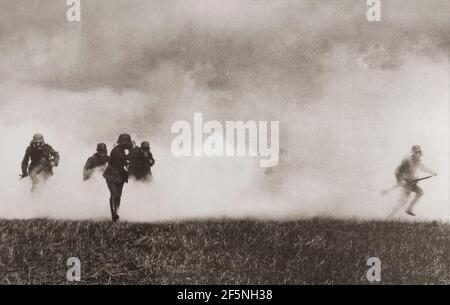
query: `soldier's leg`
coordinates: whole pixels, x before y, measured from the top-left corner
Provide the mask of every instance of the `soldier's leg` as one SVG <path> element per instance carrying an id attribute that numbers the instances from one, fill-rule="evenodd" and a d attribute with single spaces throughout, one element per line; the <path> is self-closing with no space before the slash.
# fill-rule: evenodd
<path id="1" fill-rule="evenodd" d="M 42 171 L 39 175 L 40 183 L 42 184 L 46 183 L 49 178 L 53 176 L 53 173 L 51 172 L 46 171 Z"/>
<path id="2" fill-rule="evenodd" d="M 399 205 L 402 206 L 406 204 L 409 198 L 411 191 L 412 190 L 408 187 L 402 187 L 401 189 L 401 193 L 399 199 Z"/>
<path id="3" fill-rule="evenodd" d="M 423 195 L 424 193 L 422 189 L 416 184 L 410 190 L 416 194 L 414 198 L 411 202 L 407 211 L 412 213 L 412 210 L 415 205 L 420 199 Z"/>
<path id="4" fill-rule="evenodd" d="M 121 198 L 124 185 L 125 182 L 122 182 L 117 185 L 118 194 L 117 192 L 116 210 L 116 214 L 118 212 L 121 202 Z"/>
<path id="5" fill-rule="evenodd" d="M 30 175 L 31 181 L 32 182 L 31 193 L 34 194 L 36 193 L 37 189 L 38 180 L 36 176 L 34 175 Z"/>
<path id="6" fill-rule="evenodd" d="M 403 208 L 405 204 L 406 204 L 410 194 L 410 192 L 409 188 L 403 187 L 402 187 L 400 191 L 398 202 L 395 206 L 394 208 L 388 216 L 389 218 L 393 217 L 397 214 L 399 210 Z"/>
<path id="7" fill-rule="evenodd" d="M 39 188 L 42 181 L 41 173 L 35 172 L 37 171 L 32 171 L 30 174 L 30 176 L 32 183 L 31 193 L 33 194 L 37 194 L 39 192 Z"/>
<path id="8" fill-rule="evenodd" d="M 152 174 L 153 173 L 149 172 L 145 174 L 144 179 L 146 182 L 151 182 L 153 179 Z"/>
<path id="9" fill-rule="evenodd" d="M 110 207 L 112 219 L 114 222 L 116 219 L 116 208 L 117 188 L 116 184 L 114 182 L 107 180 L 106 181 L 107 185 L 110 192 Z"/>

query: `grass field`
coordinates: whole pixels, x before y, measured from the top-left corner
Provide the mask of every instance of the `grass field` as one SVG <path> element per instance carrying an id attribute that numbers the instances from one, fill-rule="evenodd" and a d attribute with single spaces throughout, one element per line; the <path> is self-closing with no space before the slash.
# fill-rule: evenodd
<path id="1" fill-rule="evenodd" d="M 432 223 L 362 222 L 319 219 L 283 222 L 267 222 L 252 220 L 215 220 L 141 224 L 127 223 L 60 221 L 40 219 L 36 220 L 0 220 L 0 284 L 66 284 L 67 259 L 72 256 L 81 259 L 81 284 L 367 284 L 366 273 L 369 268 L 366 264 L 368 258 L 374 256 L 382 261 L 381 284 L 404 283 L 410 284 L 423 283 L 450 284 L 450 228 L 448 224 Z"/>

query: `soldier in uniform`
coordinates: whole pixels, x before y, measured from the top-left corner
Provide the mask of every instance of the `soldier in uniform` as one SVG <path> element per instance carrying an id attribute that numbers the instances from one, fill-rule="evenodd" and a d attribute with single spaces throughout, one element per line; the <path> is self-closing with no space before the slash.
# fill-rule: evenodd
<path id="1" fill-rule="evenodd" d="M 128 169 L 132 146 L 131 136 L 127 134 L 121 134 L 118 139 L 117 143 L 112 150 L 110 156 L 108 164 L 103 176 L 106 180 L 107 185 L 110 192 L 110 206 L 112 218 L 112 222 L 116 222 L 119 218 L 118 212 L 120 206 L 122 193 L 124 185 L 128 180 Z"/>
<path id="2" fill-rule="evenodd" d="M 97 146 L 96 153 L 89 158 L 88 159 L 83 169 L 83 180 L 87 180 L 91 178 L 92 174 L 97 170 L 100 170 L 103 174 L 104 172 L 107 164 L 109 160 L 109 156 L 107 154 L 107 148 L 106 144 L 102 143 L 98 143 Z"/>
<path id="3" fill-rule="evenodd" d="M 152 176 L 151 167 L 156 163 L 150 150 L 150 145 L 148 141 L 143 141 L 140 146 L 134 151 L 131 157 L 130 163 L 129 174 L 137 180 L 140 181 L 150 181 L 154 178 Z"/>
<path id="4" fill-rule="evenodd" d="M 415 205 L 424 194 L 423 190 L 417 185 L 417 181 L 414 181 L 417 179 L 416 174 L 417 170 L 434 175 L 438 175 L 430 169 L 429 169 L 422 164 L 421 159 L 423 153 L 421 147 L 418 145 L 414 145 L 411 150 L 411 155 L 403 159 L 401 163 L 397 168 L 395 172 L 396 179 L 398 184 L 403 188 L 403 193 L 401 199 L 401 204 L 405 204 L 408 200 L 409 196 L 412 192 L 416 194 L 414 199 L 410 203 L 408 209 L 407 207 L 406 213 L 412 216 L 416 216 L 415 215 L 412 210 Z"/>
<path id="5" fill-rule="evenodd" d="M 31 142 L 29 147 L 27 147 L 21 166 L 22 172 L 21 179 L 30 176 L 32 183 L 31 193 L 35 193 L 39 184 L 44 182 L 53 175 L 53 167 L 58 166 L 60 157 L 58 152 L 57 152 L 49 145 L 44 142 L 44 137 L 40 134 L 35 134 Z"/>

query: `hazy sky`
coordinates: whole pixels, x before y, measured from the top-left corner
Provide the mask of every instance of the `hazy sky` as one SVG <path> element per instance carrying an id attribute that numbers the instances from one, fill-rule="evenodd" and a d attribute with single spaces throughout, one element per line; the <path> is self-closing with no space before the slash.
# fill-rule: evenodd
<path id="1" fill-rule="evenodd" d="M 10 145 L 0 153 L 0 161 L 8 163 L 0 175 L 2 191 L 7 194 L 1 203 L 0 217 L 30 217 L 38 215 L 57 217 L 102 217 L 107 214 L 106 194 L 90 198 L 85 184 L 78 181 L 83 162 L 93 151 L 97 142 L 104 141 L 110 147 L 120 133 L 129 132 L 138 140 L 150 139 L 156 156 L 155 176 L 160 179 L 150 190 L 128 188 L 128 197 L 134 194 L 135 210 L 124 211 L 132 219 L 147 220 L 202 216 L 262 216 L 271 215 L 299 217 L 316 215 L 382 217 L 395 205 L 395 194 L 381 198 L 378 192 L 394 183 L 393 171 L 412 145 L 421 144 L 425 150 L 424 161 L 440 174 L 436 179 L 422 183 L 426 194 L 418 208 L 422 216 L 429 218 L 447 218 L 449 214 L 448 187 L 448 62 L 450 39 L 450 2 L 441 0 L 382 0 L 381 22 L 368 23 L 366 0 L 265 1 L 153 1 L 97 0 L 81 1 L 81 23 L 66 21 L 67 6 L 63 0 L 0 0 L 0 140 Z M 176 120 L 192 120 L 194 112 L 203 112 L 206 120 L 280 120 L 281 145 L 286 152 L 283 160 L 270 178 L 266 177 L 252 160 L 218 160 L 176 159 L 170 156 L 170 126 Z M 36 214 L 29 212 L 24 192 L 30 186 L 16 180 L 24 150 L 34 132 L 43 132 L 49 143 L 62 153 L 61 167 L 55 171 L 60 178 L 51 191 L 47 205 Z M 68 215 L 55 207 L 54 198 L 63 198 L 67 207 L 83 201 Z M 87 205 L 95 200 L 98 211 Z M 96 183 L 106 188 L 100 179 Z"/>

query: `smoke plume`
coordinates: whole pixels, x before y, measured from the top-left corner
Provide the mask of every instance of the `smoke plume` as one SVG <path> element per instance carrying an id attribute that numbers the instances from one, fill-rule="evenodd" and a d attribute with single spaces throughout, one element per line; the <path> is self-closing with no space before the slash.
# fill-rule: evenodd
<path id="1" fill-rule="evenodd" d="M 65 19 L 66 1 L 19 1 L 3 1 L 0 5 L 0 131 L 1 151 L 0 218 L 12 218 L 105 219 L 109 217 L 108 190 L 100 173 L 88 182 L 82 182 L 82 167 L 100 141 L 111 149 L 119 134 L 126 132 L 138 143 L 149 140 L 155 160 L 153 184 L 142 184 L 132 181 L 125 185 L 120 219 L 135 221 L 151 221 L 211 217 L 255 217 L 267 219 L 305 218 L 319 216 L 334 217 L 385 218 L 395 206 L 399 193 L 395 191 L 382 198 L 379 191 L 394 185 L 394 169 L 415 143 L 423 146 L 423 161 L 439 175 L 421 183 L 425 193 L 417 208 L 417 214 L 424 219 L 449 219 L 448 182 L 448 88 L 449 4 L 443 1 L 399 0 L 383 2 L 383 23 L 367 22 L 365 1 L 164 1 L 82 1 L 81 22 L 70 23 Z M 174 157 L 170 150 L 172 138 L 170 127 L 177 120 L 193 121 L 194 112 L 201 112 L 205 120 L 280 121 L 280 165 L 269 170 L 259 168 L 259 158 L 243 157 Z M 31 196 L 29 179 L 19 180 L 20 163 L 33 134 L 39 132 L 61 154 L 60 165 L 39 196 Z"/>

